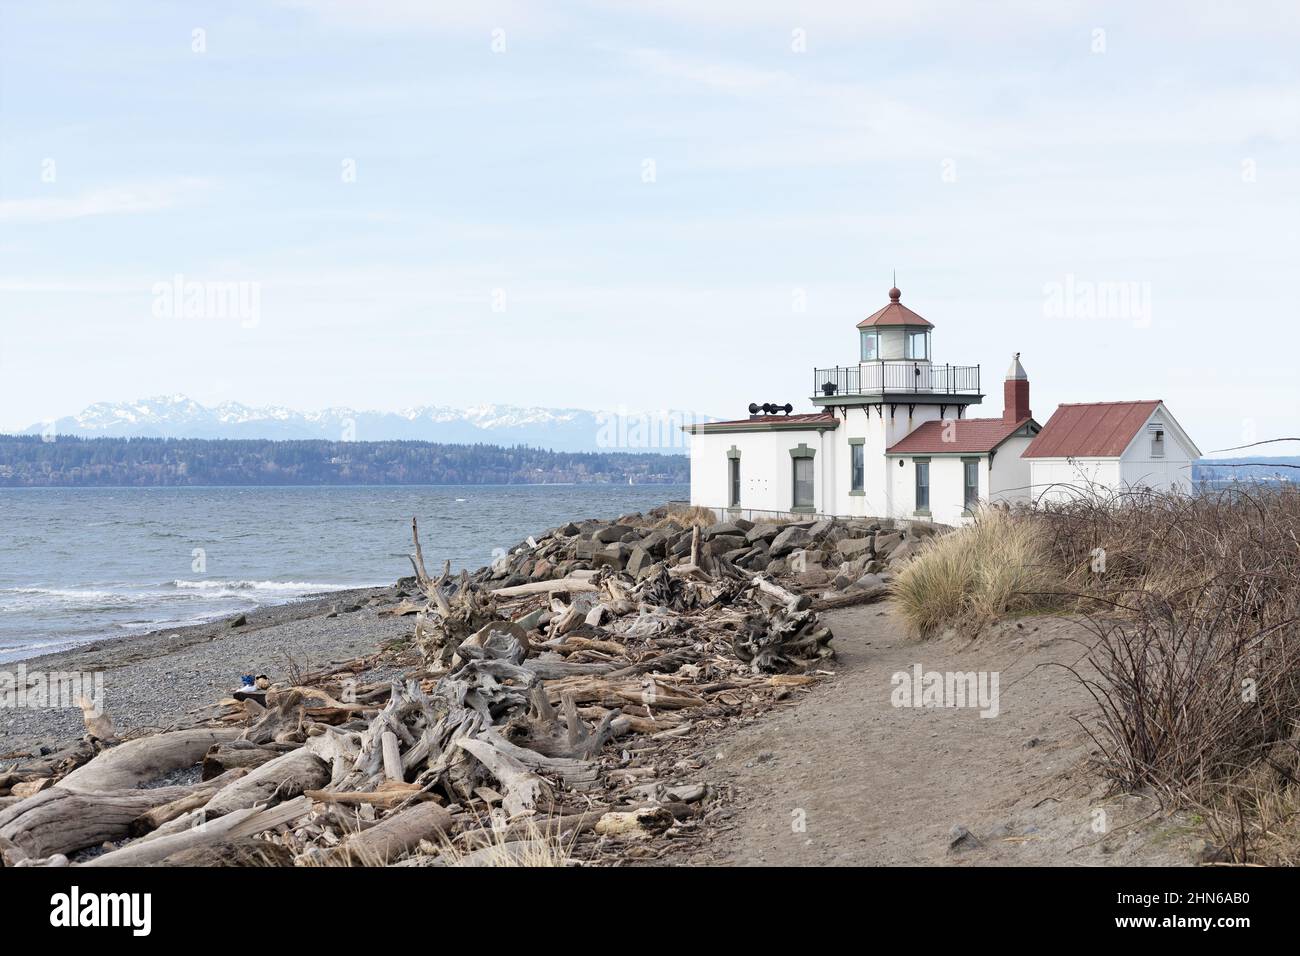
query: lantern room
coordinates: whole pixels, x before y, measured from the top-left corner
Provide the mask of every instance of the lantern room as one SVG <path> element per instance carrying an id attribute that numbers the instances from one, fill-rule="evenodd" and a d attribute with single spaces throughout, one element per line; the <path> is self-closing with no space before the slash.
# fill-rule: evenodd
<path id="1" fill-rule="evenodd" d="M 900 360 L 927 362 L 931 361 L 931 346 L 930 337 L 933 324 L 901 303 L 901 292 L 896 286 L 889 290 L 890 303 L 858 324 L 860 332 L 860 361 L 865 362 Z"/>

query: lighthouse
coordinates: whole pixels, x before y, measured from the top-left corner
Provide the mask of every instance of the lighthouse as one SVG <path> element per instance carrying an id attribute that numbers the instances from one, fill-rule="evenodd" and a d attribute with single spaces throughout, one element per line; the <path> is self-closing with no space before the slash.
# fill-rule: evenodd
<path id="1" fill-rule="evenodd" d="M 761 521 L 765 516 L 835 516 L 961 524 L 972 519 L 982 504 L 1030 501 L 1033 483 L 1027 450 L 1032 442 L 1044 461 L 1034 467 L 1054 479 L 1074 458 L 1059 466 L 1060 447 L 1074 447 L 1073 440 L 1035 441 L 1042 428 L 1031 412 L 1029 377 L 1016 351 L 1003 380 L 1003 406 L 993 417 L 972 417 L 971 410 L 983 402 L 980 365 L 940 363 L 935 360 L 936 325 L 905 303 L 896 284 L 887 291 L 887 303 L 855 324 L 856 340 L 843 365 L 814 368 L 810 400 L 816 411 L 802 414 L 764 392 L 754 395 L 748 418 L 691 425 L 691 503 L 735 517 Z M 1153 436 L 1142 472 L 1169 486 L 1181 459 L 1171 463 L 1165 439 L 1172 417 L 1163 409 L 1145 426 Z M 1111 454 L 1098 440 L 1095 455 Z M 1138 423 L 1140 408 L 1128 417 Z"/>

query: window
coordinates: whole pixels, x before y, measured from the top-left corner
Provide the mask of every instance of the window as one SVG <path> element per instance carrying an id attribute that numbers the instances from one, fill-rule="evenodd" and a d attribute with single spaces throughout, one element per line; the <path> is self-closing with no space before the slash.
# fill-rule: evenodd
<path id="1" fill-rule="evenodd" d="M 979 498 L 979 460 L 964 460 L 963 464 L 964 476 L 964 509 L 969 512 L 974 512 L 978 504 Z"/>
<path id="2" fill-rule="evenodd" d="M 929 332 L 924 330 L 907 330 L 906 335 L 906 347 L 905 358 L 910 359 L 929 359 Z"/>
<path id="3" fill-rule="evenodd" d="M 814 502 L 813 459 L 809 457 L 798 457 L 793 460 L 794 476 L 794 486 L 793 505 L 797 508 L 813 508 Z"/>
<path id="4" fill-rule="evenodd" d="M 915 510 L 920 511 L 928 511 L 930 502 L 929 461 L 915 461 L 915 476 L 916 486 L 915 495 L 916 501 Z"/>
<path id="5" fill-rule="evenodd" d="M 739 457 L 731 457 L 729 460 L 729 506 L 735 507 L 740 504 L 741 485 L 740 474 L 740 461 Z"/>
<path id="6" fill-rule="evenodd" d="M 873 361 L 879 359 L 880 355 L 879 348 L 879 332 L 873 329 L 871 330 L 863 330 L 861 336 L 861 357 L 862 361 Z"/>
<path id="7" fill-rule="evenodd" d="M 1151 457 L 1155 458 L 1160 457 L 1164 457 L 1164 431 L 1162 425 L 1151 426 Z"/>
<path id="8" fill-rule="evenodd" d="M 851 452 L 851 492 L 863 493 L 864 488 L 864 444 L 854 444 L 850 446 Z"/>

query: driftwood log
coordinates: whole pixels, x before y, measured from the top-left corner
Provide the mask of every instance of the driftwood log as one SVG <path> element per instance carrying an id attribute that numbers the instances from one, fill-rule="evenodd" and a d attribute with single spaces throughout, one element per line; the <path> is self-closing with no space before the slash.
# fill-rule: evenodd
<path id="1" fill-rule="evenodd" d="M 64 787 L 56 787 L 42 792 L 0 812 L 0 837 L 11 842 L 21 855 L 11 852 L 5 861 L 8 866 L 23 856 L 38 857 L 69 853 L 127 837 L 134 821 L 148 811 L 183 797 L 190 791 L 185 787 L 169 787 L 104 791 L 86 793 Z"/>
<path id="2" fill-rule="evenodd" d="M 205 728 L 193 730 L 182 730 L 134 739 L 106 750 L 84 765 L 68 774 L 56 784 L 59 788 L 89 792 L 125 790 L 156 779 L 168 773 L 196 765 L 213 745 L 233 739 L 241 734 L 239 730 L 228 728 Z"/>
<path id="3" fill-rule="evenodd" d="M 333 865 L 359 864 L 364 865 L 385 865 L 418 846 L 421 841 L 434 840 L 445 834 L 452 824 L 452 817 L 449 811 L 435 803 L 425 802 L 395 812 L 374 826 L 349 837 L 343 845 L 324 855 L 323 862 Z"/>
<path id="4" fill-rule="evenodd" d="M 299 748 L 260 766 L 217 792 L 204 806 L 205 816 L 212 817 L 260 804 L 269 804 L 296 797 L 308 790 L 323 788 L 330 781 L 330 768 L 323 760 L 305 749 Z"/>

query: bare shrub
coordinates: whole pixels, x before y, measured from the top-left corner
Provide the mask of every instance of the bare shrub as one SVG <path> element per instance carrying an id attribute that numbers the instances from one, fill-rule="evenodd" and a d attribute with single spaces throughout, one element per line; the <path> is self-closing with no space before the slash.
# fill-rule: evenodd
<path id="1" fill-rule="evenodd" d="M 1247 488 L 1191 497 L 1147 492 L 1087 497 L 1031 513 L 1077 607 L 1085 609 L 1098 640 L 1088 659 L 1097 677 L 1079 675 L 1100 705 L 1101 722 L 1094 732 L 1101 770 L 1117 789 L 1154 788 L 1167 802 L 1200 807 L 1228 858 L 1243 863 L 1290 822 L 1296 806 L 1296 721 L 1300 703 L 1300 494 L 1287 490 Z"/>

